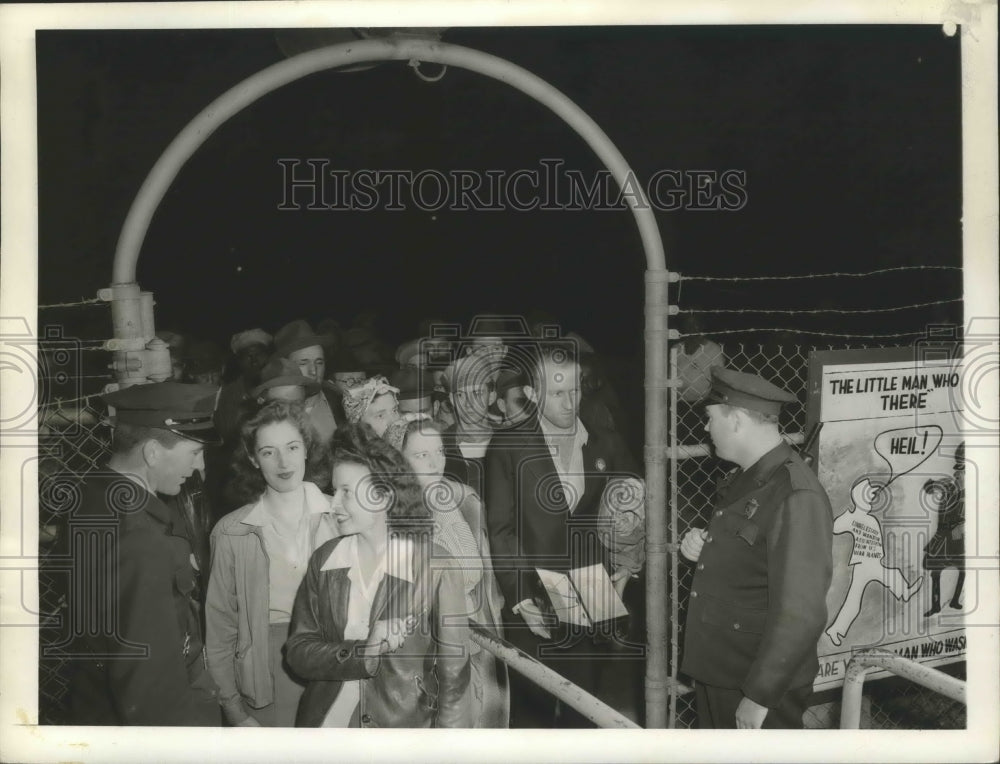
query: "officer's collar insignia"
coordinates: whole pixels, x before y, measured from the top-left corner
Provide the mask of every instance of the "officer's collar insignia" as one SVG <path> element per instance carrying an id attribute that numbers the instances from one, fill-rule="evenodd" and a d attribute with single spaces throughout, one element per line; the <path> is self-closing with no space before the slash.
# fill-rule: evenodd
<path id="1" fill-rule="evenodd" d="M 602 458 L 597 458 L 595 462 L 595 465 L 598 471 L 605 471 L 607 466 L 605 460 Z"/>
<path id="2" fill-rule="evenodd" d="M 748 501 L 745 506 L 744 513 L 747 519 L 752 519 L 757 510 L 759 506 L 759 503 L 757 499 L 753 498 Z"/>

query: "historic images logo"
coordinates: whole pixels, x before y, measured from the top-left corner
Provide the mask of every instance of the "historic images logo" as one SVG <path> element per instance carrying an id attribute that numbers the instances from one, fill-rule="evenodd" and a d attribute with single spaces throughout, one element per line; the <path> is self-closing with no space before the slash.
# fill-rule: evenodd
<path id="1" fill-rule="evenodd" d="M 747 204 L 747 178 L 745 170 L 660 169 L 644 183 L 630 171 L 620 189 L 608 169 L 595 172 L 587 178 L 581 170 L 565 169 L 563 159 L 541 159 L 537 168 L 510 170 L 365 169 L 351 170 L 331 168 L 331 160 L 323 158 L 278 158 L 282 186 L 278 210 L 301 211 L 400 211 L 414 209 L 426 212 L 453 211 L 613 211 L 626 209 L 629 204 L 661 211 L 738 211 Z"/>

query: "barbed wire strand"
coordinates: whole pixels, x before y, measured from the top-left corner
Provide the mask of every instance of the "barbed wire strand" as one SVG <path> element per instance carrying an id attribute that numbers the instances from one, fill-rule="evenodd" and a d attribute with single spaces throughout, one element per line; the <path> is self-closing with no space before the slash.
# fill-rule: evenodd
<path id="1" fill-rule="evenodd" d="M 47 402 L 42 403 L 39 407 L 41 409 L 56 409 L 65 407 L 74 404 L 82 402 L 88 402 L 92 399 L 97 398 L 103 394 L 99 392 L 71 399 L 63 399 L 57 398 Z"/>
<path id="2" fill-rule="evenodd" d="M 59 303 L 53 304 L 41 305 L 37 306 L 39 310 L 54 308 L 58 308 L 73 307 L 85 305 L 91 305 L 101 303 L 109 304 L 108 302 L 99 298 L 86 298 L 76 302 Z"/>
<path id="3" fill-rule="evenodd" d="M 879 269 L 863 273 L 841 272 L 795 275 L 769 276 L 732 276 L 724 277 L 702 276 L 687 276 L 680 273 L 680 281 L 771 281 L 794 280 L 838 277 L 859 278 L 886 273 L 913 270 L 962 270 L 961 266 L 919 265 L 911 265 Z"/>
<path id="4" fill-rule="evenodd" d="M 766 332 L 781 332 L 800 335 L 829 336 L 849 338 L 884 339 L 917 336 L 925 336 L 926 332 L 912 332 L 877 334 L 842 333 L 800 330 L 793 328 L 778 328 L 753 328 L 698 332 L 694 333 L 679 333 L 676 338 L 681 339 L 688 337 L 712 337 L 718 335 L 726 335 L 743 333 Z"/>
<path id="5" fill-rule="evenodd" d="M 790 315 L 813 314 L 837 314 L 844 315 L 892 312 L 952 303 L 961 302 L 963 298 L 946 299 L 886 308 L 856 309 L 838 309 L 834 308 L 812 309 L 702 309 L 696 308 L 678 309 L 679 314 L 689 313 L 708 314 L 744 314 L 748 313 L 763 314 L 786 314 Z"/>

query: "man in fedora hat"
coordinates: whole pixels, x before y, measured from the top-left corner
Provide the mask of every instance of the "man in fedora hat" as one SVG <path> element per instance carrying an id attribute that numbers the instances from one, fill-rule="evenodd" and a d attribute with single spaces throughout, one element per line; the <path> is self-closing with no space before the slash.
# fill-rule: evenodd
<path id="1" fill-rule="evenodd" d="M 203 467 L 203 445 L 217 440 L 212 418 L 218 388 L 169 381 L 126 388 L 101 397 L 112 410 L 113 444 L 107 467 L 88 476 L 71 519 L 71 533 L 82 534 L 76 541 L 85 552 L 74 557 L 75 599 L 71 602 L 69 620 L 79 624 L 106 624 L 105 633 L 94 635 L 90 629 L 79 629 L 86 635 L 74 643 L 72 653 L 79 662 L 70 687 L 71 718 L 75 724 L 215 726 L 221 721 L 216 689 L 205 667 L 197 592 L 196 563 L 186 522 L 175 506 L 169 506 L 157 495 L 176 496 L 188 478 Z M 103 534 L 104 544 L 85 543 L 87 538 Z"/>
<path id="2" fill-rule="evenodd" d="M 335 413 L 338 403 L 332 391 L 324 385 L 326 372 L 326 353 L 325 348 L 330 342 L 330 338 L 315 333 L 305 320 L 295 320 L 284 326 L 276 333 L 274 342 L 276 355 L 289 361 L 297 367 L 300 375 L 312 379 L 320 388 L 306 398 L 305 409 L 322 442 L 329 442 L 338 424 Z"/>
<path id="3" fill-rule="evenodd" d="M 251 391 L 251 395 L 257 405 L 263 405 L 271 401 L 279 400 L 289 402 L 303 403 L 321 391 L 321 385 L 314 378 L 305 376 L 299 371 L 299 367 L 289 359 L 277 356 L 273 356 L 261 371 L 261 383 Z"/>
<path id="4" fill-rule="evenodd" d="M 701 728 L 800 728 L 818 667 L 817 644 L 827 620 L 826 597 L 832 574 L 832 509 L 826 493 L 816 476 L 779 433 L 778 420 L 782 405 L 794 401 L 794 396 L 758 376 L 713 366 L 706 428 L 717 456 L 738 466 L 722 481 L 707 529 L 690 529 L 681 542 L 680 553 L 696 565 L 688 603 L 682 671 L 696 681 L 696 703 Z"/>

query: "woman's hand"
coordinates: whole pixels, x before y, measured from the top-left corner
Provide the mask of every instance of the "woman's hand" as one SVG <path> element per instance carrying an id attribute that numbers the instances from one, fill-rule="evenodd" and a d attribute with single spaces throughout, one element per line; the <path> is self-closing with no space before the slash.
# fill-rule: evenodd
<path id="1" fill-rule="evenodd" d="M 401 619 L 396 618 L 376 621 L 369 634 L 368 644 L 374 653 L 381 654 L 396 651 L 403 643 L 407 635 L 406 623 Z"/>
<path id="2" fill-rule="evenodd" d="M 236 723 L 235 726 L 240 727 L 259 727 L 262 725 L 252 716 L 248 715 L 246 718 L 241 721 Z"/>
<path id="3" fill-rule="evenodd" d="M 525 600 L 520 603 L 518 612 L 533 634 L 543 639 L 551 639 L 551 634 L 545 616 L 536 604 L 531 600 Z"/>
<path id="4" fill-rule="evenodd" d="M 628 582 L 631 577 L 631 573 L 629 569 L 622 566 L 615 569 L 611 577 L 611 580 L 617 593 L 620 598 L 624 597 L 625 588 Z"/>

